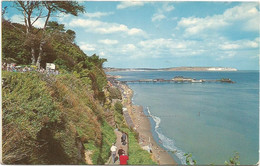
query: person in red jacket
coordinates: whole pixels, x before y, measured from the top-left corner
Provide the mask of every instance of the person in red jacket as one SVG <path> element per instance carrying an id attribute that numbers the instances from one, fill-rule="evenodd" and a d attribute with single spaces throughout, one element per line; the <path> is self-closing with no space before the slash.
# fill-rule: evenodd
<path id="1" fill-rule="evenodd" d="M 123 151 L 122 154 L 119 159 L 120 159 L 120 165 L 127 165 L 127 160 L 129 159 L 127 155 L 126 156 L 125 151 Z"/>

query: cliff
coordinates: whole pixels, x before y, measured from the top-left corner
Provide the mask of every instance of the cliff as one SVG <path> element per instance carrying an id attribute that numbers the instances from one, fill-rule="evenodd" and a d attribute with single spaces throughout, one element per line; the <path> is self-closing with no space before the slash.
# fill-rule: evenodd
<path id="1" fill-rule="evenodd" d="M 54 75 L 38 71 L 16 72 L 6 71 L 2 64 L 2 129 L 2 156 L 4 164 L 72 164 L 76 165 L 81 164 L 105 164 L 110 155 L 110 148 L 116 137 L 114 130 L 116 126 L 120 126 L 131 136 L 136 134 L 125 125 L 122 113 L 112 101 L 114 99 L 119 99 L 119 105 L 121 97 L 118 90 L 111 89 L 107 83 L 106 75 L 102 67 L 105 60 L 96 55 L 88 56 L 75 44 L 71 37 L 64 31 L 51 31 L 47 42 L 44 46 L 44 56 L 41 63 L 41 67 L 45 68 L 45 63 L 54 63 L 60 74 Z M 23 25 L 15 24 L 2 19 L 2 63 L 15 63 L 23 68 L 34 68 L 35 66 L 29 65 L 31 56 L 30 47 L 31 39 L 26 38 Z M 152 163 L 149 155 L 144 151 L 140 150 L 140 146 L 135 146 L 130 149 L 132 153 L 141 152 L 146 154 L 145 158 L 141 156 L 134 161 L 136 164 Z M 136 144 L 138 138 L 131 137 Z M 34 44 L 39 44 L 34 37 Z"/>

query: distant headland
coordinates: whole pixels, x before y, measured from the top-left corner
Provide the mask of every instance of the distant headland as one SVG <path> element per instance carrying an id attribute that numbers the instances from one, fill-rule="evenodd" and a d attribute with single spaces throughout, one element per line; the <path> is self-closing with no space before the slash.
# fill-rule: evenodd
<path id="1" fill-rule="evenodd" d="M 115 68 L 108 67 L 104 68 L 105 72 L 122 71 L 237 71 L 237 69 L 236 68 L 224 67 L 180 67 L 164 68 L 156 68 L 158 69 L 152 68 Z"/>

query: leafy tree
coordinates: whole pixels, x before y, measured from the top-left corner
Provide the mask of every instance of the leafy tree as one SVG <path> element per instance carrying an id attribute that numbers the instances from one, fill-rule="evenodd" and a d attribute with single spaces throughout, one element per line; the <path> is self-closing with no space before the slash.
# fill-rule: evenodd
<path id="1" fill-rule="evenodd" d="M 73 42 L 74 41 L 76 37 L 76 33 L 72 30 L 68 29 L 66 32 L 66 33 L 71 41 Z"/>
<path id="2" fill-rule="evenodd" d="M 52 31 L 64 32 L 65 31 L 64 27 L 65 28 L 64 24 L 59 24 L 58 22 L 54 21 L 49 21 L 47 24 L 46 31 L 49 31 L 54 32 Z"/>
<path id="3" fill-rule="evenodd" d="M 47 25 L 50 18 L 52 16 L 58 13 L 73 14 L 71 15 L 77 16 L 79 12 L 84 12 L 84 6 L 79 5 L 78 2 L 74 1 L 17 1 L 16 4 L 19 11 L 23 12 L 25 25 L 26 29 L 26 36 L 31 42 L 31 57 L 32 64 L 36 64 L 39 68 L 44 51 L 43 52 L 43 48 L 46 43 L 46 31 Z M 33 41 L 32 38 L 35 38 L 40 31 L 39 30 L 35 30 L 33 26 L 39 19 L 40 18 L 45 18 L 45 22 L 42 28 L 42 31 L 39 36 L 40 36 L 40 40 L 39 44 L 34 43 L 34 39 Z M 37 46 L 38 46 L 39 52 L 38 51 L 38 56 L 36 58 L 36 51 L 35 51 Z"/>

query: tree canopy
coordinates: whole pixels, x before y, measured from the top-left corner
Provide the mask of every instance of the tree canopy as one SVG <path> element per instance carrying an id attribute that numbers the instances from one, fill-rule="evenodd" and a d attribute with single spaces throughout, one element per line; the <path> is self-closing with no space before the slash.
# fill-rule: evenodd
<path id="1" fill-rule="evenodd" d="M 43 55 L 44 57 L 44 45 L 48 44 L 47 41 L 45 32 L 48 25 L 49 23 L 49 28 L 59 28 L 59 30 L 63 30 L 64 28 L 61 23 L 59 26 L 54 22 L 49 22 L 50 17 L 51 17 L 60 13 L 70 14 L 76 16 L 80 13 L 81 13 L 85 12 L 85 8 L 77 2 L 75 1 L 17 1 L 16 3 L 17 9 L 21 11 L 23 13 L 26 31 L 26 38 L 30 41 L 31 53 L 31 63 L 36 64 L 39 68 Z M 45 19 L 43 27 L 37 30 L 32 26 L 40 19 Z M 36 43 L 33 39 L 37 37 L 38 39 L 39 37 L 39 43 Z M 38 55 L 36 55 L 36 49 L 38 49 Z M 42 31 L 43 32 L 39 33 L 41 29 Z M 72 37 L 71 41 L 74 38 Z"/>

